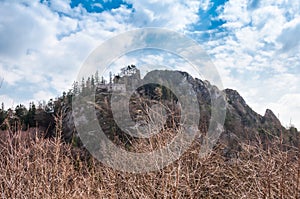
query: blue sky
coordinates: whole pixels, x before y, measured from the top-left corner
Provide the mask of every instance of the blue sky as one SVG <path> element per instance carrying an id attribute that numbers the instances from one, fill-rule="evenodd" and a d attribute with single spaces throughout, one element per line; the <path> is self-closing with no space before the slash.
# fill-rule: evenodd
<path id="1" fill-rule="evenodd" d="M 0 74 L 4 79 L 0 92 L 0 101 L 5 102 L 6 107 L 12 107 L 19 103 L 29 103 L 29 101 L 47 100 L 59 96 L 63 91 L 67 91 L 76 77 L 82 65 L 90 53 L 104 41 L 123 32 L 144 27 L 161 27 L 182 33 L 198 42 L 210 57 L 222 78 L 223 87 L 236 89 L 253 109 L 263 115 L 267 108 L 272 109 L 286 127 L 291 123 L 300 129 L 300 82 L 299 78 L 300 70 L 300 1 L 290 0 L 222 0 L 218 1 L 208 0 L 184 0 L 180 1 L 172 0 L 101 0 L 22 0 L 18 1 L 0 0 Z M 163 55 L 145 53 L 142 61 L 164 60 Z M 139 63 L 137 57 L 127 56 L 117 63 Z"/>

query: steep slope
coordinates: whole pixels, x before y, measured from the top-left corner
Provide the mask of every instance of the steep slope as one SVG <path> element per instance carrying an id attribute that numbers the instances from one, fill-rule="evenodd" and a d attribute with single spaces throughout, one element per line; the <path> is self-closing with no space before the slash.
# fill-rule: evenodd
<path id="1" fill-rule="evenodd" d="M 201 114 L 199 124 L 200 131 L 205 134 L 208 130 L 210 124 L 212 107 L 211 108 L 212 99 L 218 99 L 222 91 L 225 95 L 226 107 L 226 114 L 224 126 L 224 130 L 220 137 L 219 142 L 226 146 L 224 149 L 224 155 L 231 156 L 237 151 L 239 151 L 241 142 L 252 143 L 256 143 L 259 138 L 266 147 L 271 142 L 274 137 L 281 137 L 282 143 L 286 146 L 298 146 L 298 132 L 296 128 L 287 129 L 283 127 L 278 119 L 271 110 L 267 109 L 263 117 L 251 109 L 237 91 L 230 89 L 220 90 L 215 86 L 210 84 L 210 82 L 201 80 L 193 77 L 185 72 L 175 71 L 151 71 L 143 78 L 146 79 L 154 75 L 157 79 L 166 77 L 166 72 L 169 77 L 177 78 L 175 82 L 179 85 L 186 80 L 192 87 L 197 96 Z M 100 108 L 96 109 L 96 113 L 99 121 L 108 136 L 114 137 L 115 134 L 124 135 L 122 131 L 113 120 L 113 117 L 109 103 L 112 95 L 111 91 L 105 89 L 101 89 L 96 91 L 96 103 Z M 171 92 L 161 86 L 152 84 L 152 85 L 143 86 L 138 89 L 137 96 L 133 96 L 132 101 L 143 100 L 157 100 L 158 98 L 155 93 L 157 93 L 157 88 L 161 88 L 159 100 L 163 100 L 167 104 L 177 100 L 175 96 L 170 94 Z M 70 136 L 77 135 L 72 116 L 71 105 L 67 104 L 64 110 L 66 110 L 64 117 L 64 133 L 66 141 L 75 140 Z M 137 105 L 131 105 L 131 112 L 135 112 L 142 108 Z M 137 118 L 133 114 L 131 118 Z M 178 77 L 178 72 L 182 75 Z M 135 81 L 140 83 L 140 80 Z M 146 93 L 149 95 L 145 97 Z"/>

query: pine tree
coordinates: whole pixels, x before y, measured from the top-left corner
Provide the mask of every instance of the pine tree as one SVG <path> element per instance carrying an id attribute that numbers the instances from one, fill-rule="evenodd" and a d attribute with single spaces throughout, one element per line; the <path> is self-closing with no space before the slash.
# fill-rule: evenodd
<path id="1" fill-rule="evenodd" d="M 98 85 L 100 80 L 99 78 L 99 74 L 98 69 L 95 74 L 95 81 L 96 85 Z"/>
<path id="2" fill-rule="evenodd" d="M 85 92 L 86 89 L 84 77 L 82 77 L 81 88 L 81 94 L 84 95 L 85 95 L 86 91 Z"/>
<path id="3" fill-rule="evenodd" d="M 15 116 L 17 117 L 17 121 L 21 123 L 18 123 L 21 125 L 22 129 L 22 130 L 26 130 L 28 122 L 28 118 L 27 117 L 28 111 L 24 105 L 20 104 L 16 106 L 15 111 Z"/>
<path id="4" fill-rule="evenodd" d="M 91 88 L 94 89 L 95 87 L 95 79 L 93 75 L 92 74 L 91 81 Z"/>
<path id="5" fill-rule="evenodd" d="M 47 104 L 45 108 L 45 111 L 48 113 L 53 113 L 54 111 L 54 106 L 55 108 L 53 99 L 50 99 Z"/>
<path id="6" fill-rule="evenodd" d="M 73 85 L 73 93 L 74 95 L 78 95 L 79 93 L 78 82 L 74 81 L 72 87 Z"/>
<path id="7" fill-rule="evenodd" d="M 72 99 L 73 95 L 77 95 L 74 93 L 73 93 L 71 89 L 70 89 L 67 94 L 67 100 L 68 104 L 72 103 Z"/>
<path id="8" fill-rule="evenodd" d="M 3 101 L 1 105 L 0 116 L 0 126 L 2 130 L 5 130 L 5 126 L 3 125 L 2 125 L 7 115 L 7 113 L 4 109 L 4 104 Z"/>
<path id="9" fill-rule="evenodd" d="M 84 96 L 85 95 L 86 95 L 90 93 L 91 89 L 91 79 L 92 78 L 88 77 L 86 83 L 86 87 Z"/>
<path id="10" fill-rule="evenodd" d="M 36 108 L 34 102 L 31 102 L 29 106 L 29 108 L 27 116 L 27 125 L 30 127 L 35 127 L 36 125 L 35 116 L 36 112 Z"/>

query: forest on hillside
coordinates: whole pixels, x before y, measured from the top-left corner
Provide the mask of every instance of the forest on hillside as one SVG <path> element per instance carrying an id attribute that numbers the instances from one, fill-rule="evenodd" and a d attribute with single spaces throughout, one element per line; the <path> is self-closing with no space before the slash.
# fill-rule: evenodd
<path id="1" fill-rule="evenodd" d="M 98 70 L 96 73 L 90 77 L 85 80 L 83 77 L 81 82 L 74 81 L 71 88 L 67 92 L 63 92 L 62 95 L 54 99 L 36 99 L 37 103 L 31 101 L 28 105 L 26 104 L 19 104 L 14 107 L 10 107 L 10 105 L 5 105 L 2 101 L 0 109 L 0 130 L 6 130 L 8 129 L 13 130 L 21 129 L 25 131 L 29 129 L 29 128 L 40 127 L 44 128 L 53 127 L 54 121 L 54 116 L 65 106 L 71 106 L 72 102 L 72 98 L 76 95 L 85 95 L 96 88 L 96 85 L 107 84 L 107 81 L 103 77 L 99 77 Z"/>

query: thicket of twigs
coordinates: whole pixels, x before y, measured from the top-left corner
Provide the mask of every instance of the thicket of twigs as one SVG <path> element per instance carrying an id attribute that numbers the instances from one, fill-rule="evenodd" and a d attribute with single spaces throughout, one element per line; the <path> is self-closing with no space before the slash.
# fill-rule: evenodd
<path id="1" fill-rule="evenodd" d="M 297 150 L 292 148 L 288 151 L 280 150 L 280 139 L 275 139 L 273 144 L 266 150 L 259 142 L 255 145 L 242 144 L 243 150 L 238 154 L 238 158 L 227 159 L 219 155 L 222 150 L 223 146 L 219 145 L 211 155 L 203 158 L 199 158 L 199 145 L 195 142 L 192 148 L 178 160 L 165 168 L 158 171 L 142 174 L 134 174 L 116 171 L 103 165 L 92 158 L 85 158 L 81 151 L 68 144 L 63 143 L 60 138 L 60 124 L 57 129 L 57 137 L 52 139 L 44 139 L 37 136 L 30 137 L 24 132 L 3 132 L 0 140 L 0 198 L 300 198 L 300 162 Z"/>

